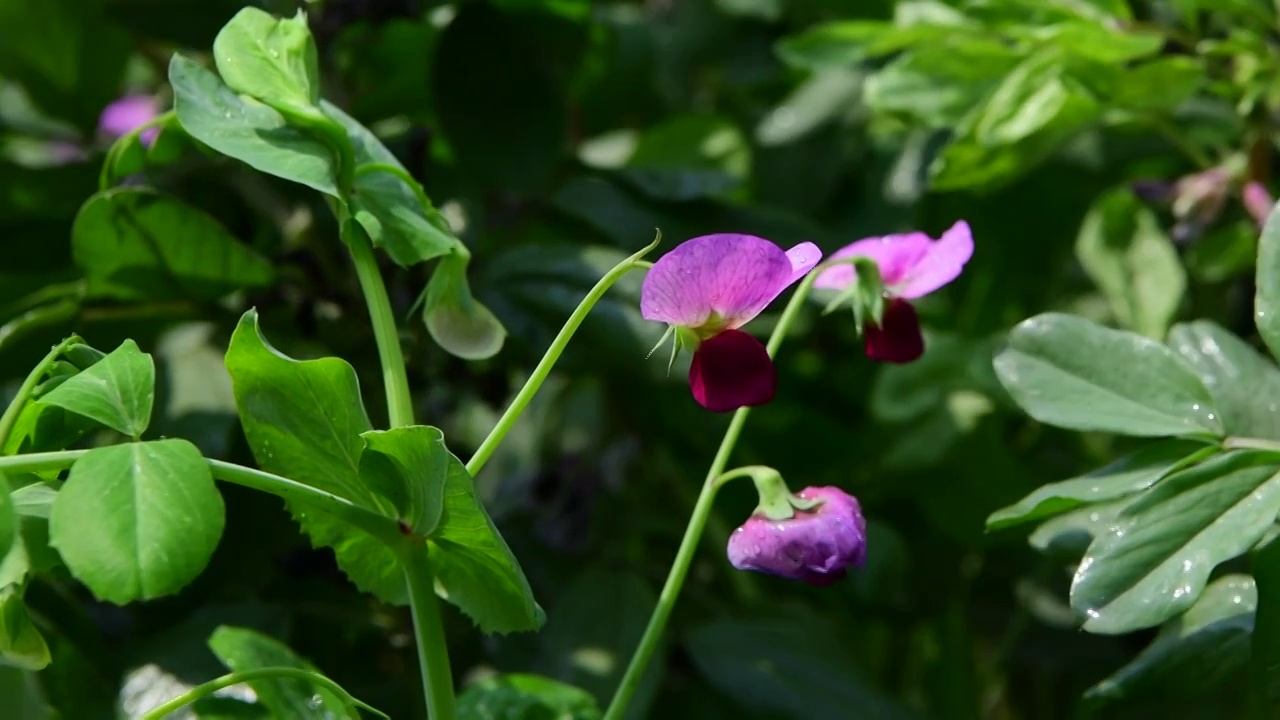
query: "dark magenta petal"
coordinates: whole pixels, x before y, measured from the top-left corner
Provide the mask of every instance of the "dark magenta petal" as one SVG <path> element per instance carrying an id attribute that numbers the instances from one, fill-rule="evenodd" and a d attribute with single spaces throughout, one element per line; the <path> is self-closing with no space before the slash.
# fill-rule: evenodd
<path id="1" fill-rule="evenodd" d="M 809 511 L 797 511 L 793 518 L 785 520 L 772 520 L 755 514 L 731 535 L 728 545 L 728 557 L 734 568 L 757 571 L 799 580 L 818 586 L 827 585 L 846 576 L 848 568 L 864 565 L 866 556 L 866 525 L 860 506 L 856 498 L 835 487 L 810 487 L 796 494 L 801 498 L 822 500 L 822 504 Z"/>
<path id="2" fill-rule="evenodd" d="M 689 381 L 693 396 L 702 406 L 714 412 L 729 412 L 742 407 L 762 405 L 774 399 L 777 383 L 776 370 L 764 346 L 749 334 L 736 330 L 726 330 L 700 343 L 693 356 L 689 374 Z"/>
<path id="3" fill-rule="evenodd" d="M 868 324 L 864 330 L 865 349 L 868 357 L 877 361 L 903 364 L 911 362 L 919 358 L 924 353 L 924 343 L 917 314 L 910 302 L 895 297 L 886 305 L 881 324 L 877 326 Z"/>

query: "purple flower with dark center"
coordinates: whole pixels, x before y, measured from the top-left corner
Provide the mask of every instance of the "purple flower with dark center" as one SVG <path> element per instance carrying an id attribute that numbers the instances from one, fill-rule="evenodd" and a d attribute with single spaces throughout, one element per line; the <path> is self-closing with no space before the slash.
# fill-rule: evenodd
<path id="1" fill-rule="evenodd" d="M 114 141 L 157 117 L 160 111 L 154 97 L 147 95 L 126 95 L 112 102 L 101 113 L 98 125 L 99 131 L 107 138 Z M 149 147 L 159 133 L 159 128 L 148 128 L 139 135 L 140 142 Z"/>
<path id="2" fill-rule="evenodd" d="M 803 243 L 785 251 L 770 241 L 750 235 L 720 234 L 691 238 L 662 257 L 651 267 L 642 285 L 641 312 L 645 319 L 669 324 L 675 330 L 677 347 L 691 347 L 694 351 L 688 379 L 693 396 L 704 407 L 717 413 L 768 403 L 776 392 L 776 371 L 762 343 L 738 329 L 762 312 L 777 296 L 817 265 L 823 253 L 812 243 Z"/>
<path id="3" fill-rule="evenodd" d="M 973 241 L 969 224 L 959 220 L 936 240 L 921 232 L 883 236 L 856 241 L 833 254 L 829 262 L 845 258 L 864 257 L 876 262 L 884 285 L 886 301 L 884 314 L 879 324 L 868 324 L 864 331 L 866 354 L 873 360 L 896 363 L 909 363 L 924 353 L 924 344 L 917 315 L 909 300 L 922 297 L 948 284 L 957 278 L 973 253 Z M 845 263 L 832 266 L 820 272 L 815 281 L 815 287 L 843 291 L 857 281 L 854 265 Z"/>
<path id="4" fill-rule="evenodd" d="M 796 494 L 802 500 L 819 501 L 817 505 L 807 510 L 796 510 L 792 518 L 774 521 L 757 512 L 731 535 L 728 544 L 728 558 L 736 569 L 756 571 L 803 581 L 816 586 L 823 586 L 845 577 L 849 567 L 861 567 L 866 561 L 866 525 L 858 500 L 837 487 L 808 487 Z"/>

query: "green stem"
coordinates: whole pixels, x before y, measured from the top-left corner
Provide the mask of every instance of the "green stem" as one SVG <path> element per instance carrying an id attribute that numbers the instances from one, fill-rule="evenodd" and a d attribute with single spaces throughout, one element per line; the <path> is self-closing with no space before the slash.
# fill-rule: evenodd
<path id="1" fill-rule="evenodd" d="M 735 412 L 711 464 L 675 558 L 648 624 L 602 720 L 621 720 L 661 639 L 662 634 L 679 595 L 709 516 L 719 487 L 726 481 L 739 476 L 737 470 L 726 473 L 725 469 L 751 409 L 744 406 Z M 794 293 L 777 322 L 766 347 L 770 357 L 774 357 L 812 287 L 821 266 L 806 276 Z"/>
<path id="2" fill-rule="evenodd" d="M 224 688 L 261 679 L 285 678 L 302 680 L 330 691 L 342 701 L 349 717 L 359 718 L 357 707 L 362 707 L 385 717 L 382 713 L 355 699 L 335 682 L 318 673 L 298 668 L 276 667 L 249 670 L 231 673 L 199 685 L 156 707 L 142 715 L 140 720 L 161 720 L 171 713 L 185 706 L 195 702 Z"/>
<path id="3" fill-rule="evenodd" d="M 0 451 L 1 453 L 23 408 L 49 368 L 66 349 L 72 345 L 83 342 L 78 336 L 72 335 L 53 347 L 49 353 L 40 361 L 26 378 L 0 419 Z"/>
<path id="4" fill-rule="evenodd" d="M 415 543 L 405 546 L 400 555 L 400 561 L 407 583 L 417 643 L 420 671 L 430 720 L 453 720 L 456 714 L 455 702 L 450 664 L 438 600 L 436 596 L 432 570 L 426 545 Z"/>
<path id="5" fill-rule="evenodd" d="M 580 325 L 595 304 L 618 279 L 637 266 L 637 262 L 646 254 L 656 248 L 661 239 L 660 233 L 652 243 L 618 264 L 602 277 L 587 294 L 565 323 L 526 382 L 493 428 L 467 463 L 467 470 L 474 477 L 491 457 L 538 391 Z"/>
<path id="6" fill-rule="evenodd" d="M 398 178 L 412 190 L 424 212 L 434 207 L 421 185 L 403 168 L 390 163 L 378 162 L 373 162 L 360 165 L 355 170 L 355 178 L 374 172 L 380 172 L 392 175 Z"/>
<path id="7" fill-rule="evenodd" d="M 386 394 L 389 420 L 391 427 L 414 425 L 413 405 L 396 322 L 385 285 L 381 276 L 370 240 L 363 230 L 355 222 L 348 222 L 344 229 L 345 240 L 349 248 L 368 309 L 379 353 Z"/>
<path id="8" fill-rule="evenodd" d="M 368 533 L 392 547 L 398 547 L 403 541 L 403 536 L 395 519 L 375 513 L 346 499 L 277 475 L 217 460 L 206 460 L 215 479 L 268 493 L 316 508 Z M 68 468 L 91 450 L 64 450 L 53 452 L 37 453 L 0 457 L 0 471 L 37 473 Z"/>

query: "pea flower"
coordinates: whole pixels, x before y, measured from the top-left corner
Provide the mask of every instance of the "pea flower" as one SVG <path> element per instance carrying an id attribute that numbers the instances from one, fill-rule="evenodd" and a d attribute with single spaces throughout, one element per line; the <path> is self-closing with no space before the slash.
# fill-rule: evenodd
<path id="1" fill-rule="evenodd" d="M 816 586 L 825 586 L 845 577 L 849 567 L 861 567 L 866 561 L 866 525 L 858 500 L 837 487 L 806 487 L 796 495 L 800 500 L 817 502 L 808 509 L 797 509 L 792 518 L 777 520 L 771 519 L 761 512 L 754 514 L 730 536 L 727 549 L 730 562 L 736 569 L 756 571 L 803 581 Z"/>
<path id="2" fill-rule="evenodd" d="M 776 393 L 776 370 L 764 346 L 752 336 L 739 329 L 765 309 L 781 293 L 817 265 L 823 255 L 816 245 L 806 242 L 785 251 L 769 240 L 749 235 L 713 234 L 687 240 L 659 259 L 648 272 L 641 288 L 641 314 L 647 320 L 667 323 L 676 334 L 676 351 L 685 346 L 694 351 L 688 377 L 693 397 L 708 410 L 722 412 L 768 403 Z"/>
<path id="3" fill-rule="evenodd" d="M 103 136 L 113 141 L 157 117 L 160 112 L 154 97 L 147 95 L 126 95 L 110 103 L 102 112 L 99 118 L 98 127 Z M 145 147 L 150 145 L 159 133 L 159 128 L 149 128 L 140 133 L 139 138 Z"/>
<path id="4" fill-rule="evenodd" d="M 921 231 L 859 240 L 833 253 L 829 262 L 845 258 L 864 257 L 876 262 L 883 283 L 885 300 L 883 316 L 878 323 L 869 323 L 864 330 L 865 353 L 873 360 L 895 363 L 909 363 L 924 353 L 924 343 L 917 314 L 909 300 L 922 297 L 955 280 L 973 253 L 973 241 L 969 224 L 959 220 L 936 241 Z M 814 287 L 844 291 L 859 280 L 852 264 L 834 264 L 819 273 Z"/>

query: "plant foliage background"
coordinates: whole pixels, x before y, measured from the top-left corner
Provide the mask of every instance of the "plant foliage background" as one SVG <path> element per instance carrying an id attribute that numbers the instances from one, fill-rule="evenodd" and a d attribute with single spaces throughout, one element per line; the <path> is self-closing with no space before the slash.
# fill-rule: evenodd
<path id="1" fill-rule="evenodd" d="M 727 536 L 755 505 L 745 486 L 725 492 L 634 717 L 882 718 L 1267 717 L 1258 647 L 1276 647 L 1274 620 L 1255 622 L 1257 588 L 1278 558 L 1261 550 L 1221 564 L 1195 606 L 1160 628 L 1085 634 L 1067 596 L 1076 564 L 1116 499 L 1156 482 L 1140 470 L 1181 458 L 1185 450 L 1117 436 L 1105 422 L 1079 434 L 1028 418 L 999 380 L 992 363 L 1016 323 L 1044 311 L 1068 313 L 1192 350 L 1236 332 L 1223 372 L 1256 379 L 1234 403 L 1256 409 L 1243 435 L 1276 438 L 1280 387 L 1254 331 L 1254 275 L 1259 225 L 1237 198 L 1245 180 L 1267 183 L 1280 94 L 1277 10 L 1263 0 L 901 0 L 684 0 L 663 2 L 325 0 L 307 5 L 327 98 L 376 132 L 417 178 L 472 251 L 471 289 L 508 330 L 501 353 L 476 363 L 447 355 L 432 342 L 414 304 L 429 275 L 383 262 L 402 325 L 419 414 L 448 433 L 451 449 L 466 459 L 589 286 L 660 228 L 670 243 L 713 231 L 759 234 L 785 246 L 810 239 L 830 251 L 861 237 L 970 222 L 978 248 L 961 281 L 920 307 L 930 350 L 911 366 L 878 366 L 865 359 L 851 322 L 807 312 L 804 334 L 779 357 L 780 396 L 748 424 L 738 459 L 771 464 L 800 485 L 837 485 L 859 496 L 871 522 L 868 566 L 849 581 L 824 589 L 732 571 L 722 556 Z M 216 33 L 242 5 L 231 0 L 4 0 L 0 52 L 0 389 L 11 395 L 38 357 L 73 330 L 104 350 L 131 339 L 154 356 L 160 392 L 146 438 L 189 437 L 205 455 L 253 465 L 222 358 L 241 313 L 256 306 L 265 336 L 290 357 L 340 356 L 355 365 L 366 399 L 381 387 L 372 335 L 334 223 L 317 194 L 208 152 L 171 122 L 148 151 L 137 145 L 105 165 L 112 178 L 134 177 L 111 202 L 132 204 L 150 231 L 133 234 L 93 202 L 108 145 L 95 131 L 101 109 L 126 91 L 156 93 L 167 106 L 171 54 L 206 60 Z M 533 671 L 578 685 L 606 702 L 646 621 L 725 421 L 690 402 L 681 369 L 645 357 L 661 332 L 638 317 L 638 276 L 625 278 L 593 313 L 513 437 L 476 480 L 481 497 L 521 563 L 549 619 L 542 633 L 484 637 L 452 606 L 445 615 L 456 672 L 467 683 L 498 671 Z M 325 550 L 312 550 L 278 499 L 225 486 L 226 529 L 207 570 L 178 595 L 122 607 L 96 601 L 62 569 L 29 584 L 24 620 L 0 606 L 0 718 L 104 718 L 223 672 L 206 640 L 222 624 L 254 629 L 286 643 L 357 696 L 397 718 L 422 716 L 408 614 L 356 591 Z M 1047 483 L 1079 476 L 1141 449 L 1125 489 L 990 516 Z M 1133 183 L 1170 182 L 1218 166 L 1226 177 L 1198 196 L 1182 184 L 1172 205 L 1149 202 Z M 1093 376 L 1129 381 L 1104 352 Z M 40 629 L 49 657 L 31 648 L 26 622 Z M 266 2 L 265 10 L 290 17 L 294 3 Z M 1183 434 L 1161 425 L 1139 435 Z"/>

